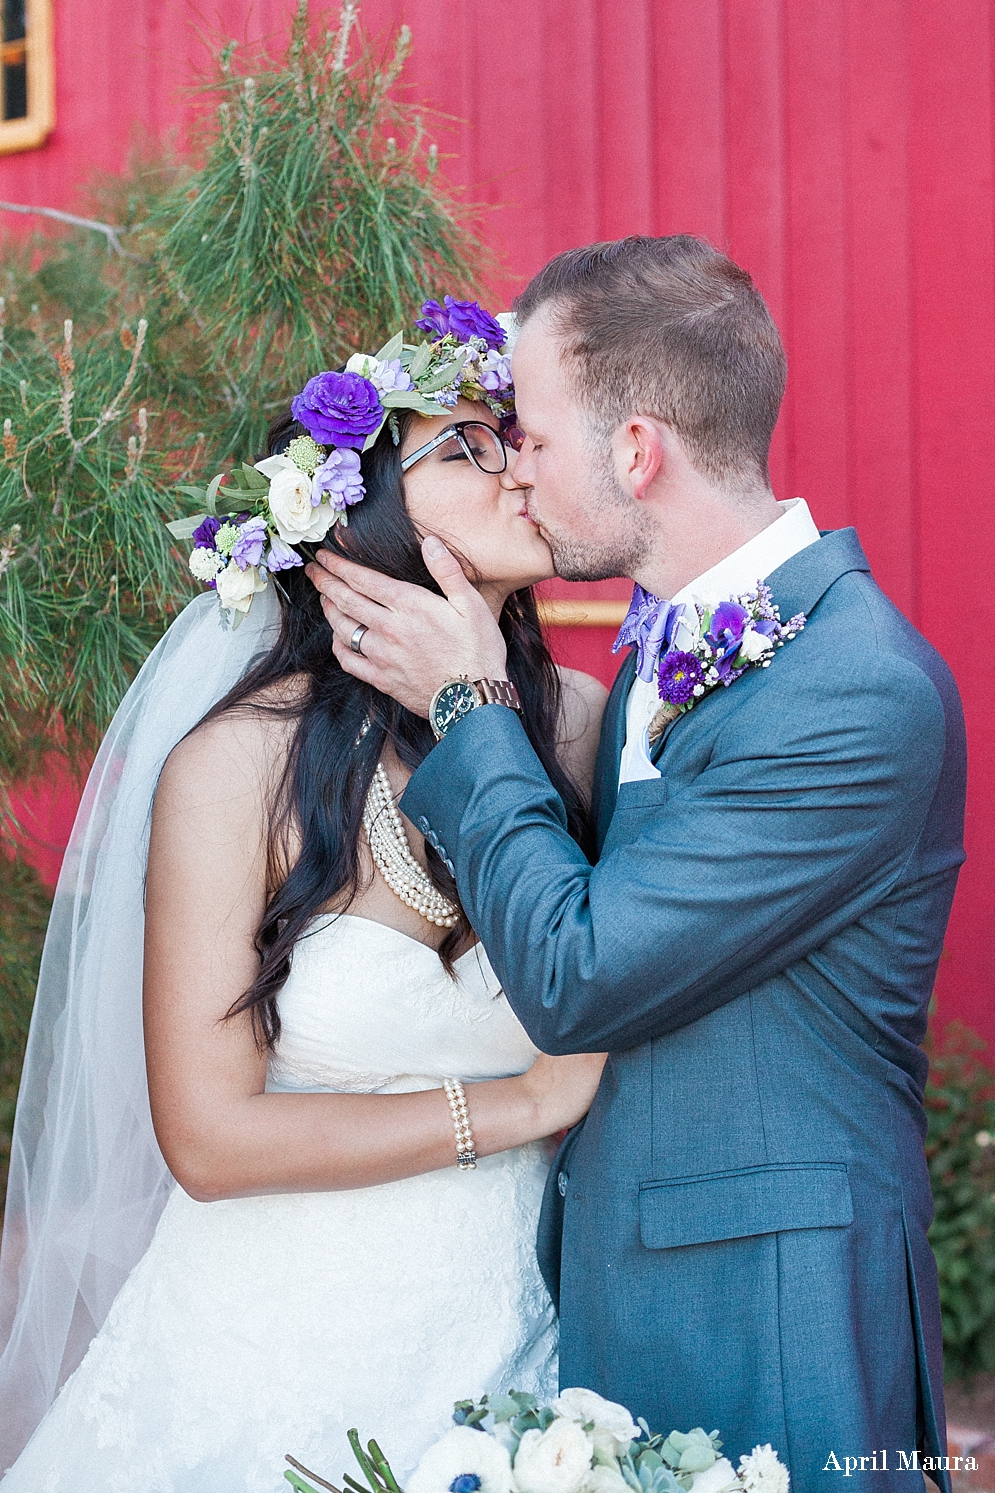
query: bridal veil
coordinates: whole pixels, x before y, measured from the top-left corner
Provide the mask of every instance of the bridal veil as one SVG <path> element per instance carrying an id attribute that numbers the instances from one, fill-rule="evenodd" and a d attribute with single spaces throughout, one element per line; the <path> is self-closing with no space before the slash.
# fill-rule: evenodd
<path id="1" fill-rule="evenodd" d="M 114 717 L 87 781 L 56 891 L 42 962 L 15 1122 L 0 1269 L 0 1475 L 13 1462 L 106 1317 L 114 1297 L 147 1247 L 173 1183 L 156 1142 L 149 1107 L 143 1044 L 142 997 L 145 868 L 152 801 L 162 765 L 173 747 L 272 645 L 279 629 L 279 606 L 273 585 L 256 596 L 239 629 L 224 629 L 214 594 L 201 595 L 185 608 L 150 655 Z"/>

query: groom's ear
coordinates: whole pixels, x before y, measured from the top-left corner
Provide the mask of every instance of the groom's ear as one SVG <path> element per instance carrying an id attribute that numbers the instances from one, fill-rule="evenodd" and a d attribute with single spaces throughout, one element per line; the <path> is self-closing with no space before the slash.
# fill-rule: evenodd
<path id="1" fill-rule="evenodd" d="M 634 415 L 620 428 L 622 467 L 634 496 L 638 499 L 644 499 L 655 479 L 668 465 L 667 435 L 671 432 L 662 429 L 660 423 L 647 416 Z"/>

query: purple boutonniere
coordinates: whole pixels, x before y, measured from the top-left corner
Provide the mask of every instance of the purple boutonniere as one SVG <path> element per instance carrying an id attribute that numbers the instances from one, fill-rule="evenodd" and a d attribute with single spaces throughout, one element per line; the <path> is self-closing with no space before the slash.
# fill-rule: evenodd
<path id="1" fill-rule="evenodd" d="M 614 651 L 627 644 L 639 648 L 638 676 L 648 682 L 656 671 L 661 705 L 649 727 L 650 742 L 658 739 L 668 725 L 720 684 L 727 687 L 751 667 L 768 667 L 776 651 L 805 627 L 805 614 L 798 613 L 783 624 L 769 588 L 760 580 L 755 590 L 707 608 L 696 607 L 696 616 L 689 617 L 690 608 L 673 606 L 636 586 L 630 608 L 614 646 Z M 687 647 L 675 649 L 672 645 L 678 622 L 682 622 Z"/>

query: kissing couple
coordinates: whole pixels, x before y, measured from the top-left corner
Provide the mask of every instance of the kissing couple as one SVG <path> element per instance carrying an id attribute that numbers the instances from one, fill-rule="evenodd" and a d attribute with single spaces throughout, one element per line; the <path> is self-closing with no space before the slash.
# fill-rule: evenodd
<path id="1" fill-rule="evenodd" d="M 191 570 L 211 587 L 174 621 L 121 705 L 90 776 L 52 915 L 19 1107 L 3 1255 L 7 1345 L 0 1367 L 3 1492 L 277 1493 L 285 1451 L 333 1475 L 353 1425 L 378 1436 L 403 1484 L 459 1399 L 515 1389 L 548 1403 L 560 1386 L 587 1386 L 658 1428 L 720 1427 L 730 1458 L 769 1442 L 788 1465 L 795 1493 L 822 1490 L 827 1462 L 893 1448 L 945 1452 L 940 1319 L 924 1146 L 925 1015 L 962 854 L 965 754 L 961 709 L 949 669 L 879 590 L 852 528 L 820 534 L 803 499 L 775 501 L 767 459 L 787 373 L 780 337 L 749 275 L 702 240 L 679 235 L 594 245 L 555 257 L 499 321 L 472 302 L 427 302 L 417 332 L 313 378 L 271 429 L 268 456 L 204 490 L 205 512 L 171 526 L 194 541 Z M 554 574 L 576 580 L 628 576 L 636 588 L 617 646 L 630 648 L 612 691 L 550 660 L 531 588 Z M 875 1490 L 905 1487 L 909 1472 L 865 1471 Z"/>

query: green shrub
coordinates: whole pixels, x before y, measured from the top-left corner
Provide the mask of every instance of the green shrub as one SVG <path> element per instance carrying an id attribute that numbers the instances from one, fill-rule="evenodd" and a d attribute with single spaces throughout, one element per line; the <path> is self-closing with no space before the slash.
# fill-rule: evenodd
<path id="1" fill-rule="evenodd" d="M 926 1095 L 928 1130 L 926 1149 L 936 1213 L 929 1237 L 937 1260 L 943 1321 L 945 1372 L 952 1380 L 979 1371 L 995 1371 L 995 1077 L 978 1059 L 985 1044 L 961 1023 L 949 1023 L 939 1041 L 933 1036 L 927 1045 L 931 1066 Z"/>
<path id="2" fill-rule="evenodd" d="M 4 893 L 0 903 L 0 1215 L 2 1209 L 10 1152 L 10 1143 L 17 1089 L 38 973 L 41 950 L 51 903 L 51 895 L 32 868 L 21 860 L 2 859 L 0 869 L 4 883 Z"/>

